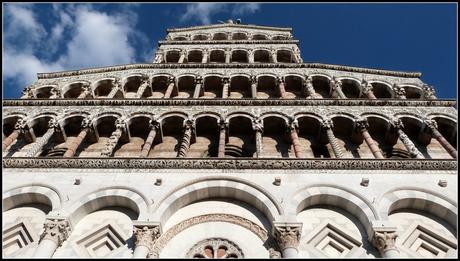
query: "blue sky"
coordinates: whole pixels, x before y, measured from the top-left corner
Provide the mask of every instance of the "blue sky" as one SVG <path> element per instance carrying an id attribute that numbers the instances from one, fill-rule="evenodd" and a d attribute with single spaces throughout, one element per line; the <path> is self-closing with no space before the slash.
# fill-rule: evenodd
<path id="1" fill-rule="evenodd" d="M 166 36 L 166 28 L 183 27 L 215 23 L 219 20 L 242 18 L 242 24 L 251 24 L 286 27 L 292 27 L 294 38 L 300 40 L 301 55 L 305 63 L 314 62 L 403 71 L 417 71 L 422 73 L 422 80 L 428 84 L 433 85 L 439 98 L 457 98 L 457 4 L 265 4 L 256 3 L 250 4 L 201 3 L 179 4 L 12 4 L 3 4 L 3 98 L 19 98 L 24 87 L 36 80 L 36 73 L 59 71 L 133 63 L 148 63 L 152 61 L 157 42 Z"/>

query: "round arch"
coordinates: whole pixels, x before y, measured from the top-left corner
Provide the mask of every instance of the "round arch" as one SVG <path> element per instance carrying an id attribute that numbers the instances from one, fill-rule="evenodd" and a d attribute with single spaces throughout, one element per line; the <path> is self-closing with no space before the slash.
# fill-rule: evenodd
<path id="1" fill-rule="evenodd" d="M 61 208 L 62 197 L 59 191 L 55 188 L 51 186 L 43 184 L 27 184 L 16 187 L 10 189 L 3 193 L 2 199 L 3 201 L 3 212 L 4 212 L 17 206 L 29 203 L 40 203 L 51 206 L 52 211 L 55 211 Z"/>

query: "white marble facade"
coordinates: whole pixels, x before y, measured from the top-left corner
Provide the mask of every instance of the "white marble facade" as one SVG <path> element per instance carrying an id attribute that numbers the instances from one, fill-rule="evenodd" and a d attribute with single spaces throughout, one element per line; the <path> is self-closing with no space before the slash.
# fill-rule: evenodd
<path id="1" fill-rule="evenodd" d="M 456 150 L 439 134 L 423 153 L 401 131 L 398 146 L 414 151 L 408 159 L 380 159 L 372 148 L 365 150 L 359 160 L 345 149 L 346 143 L 340 141 L 329 149 L 334 152 L 332 159 L 300 157 L 294 146 L 286 159 L 276 158 L 269 150 L 264 158 L 258 144 L 256 156 L 231 162 L 227 159 L 201 159 L 149 158 L 130 155 L 121 157 L 46 157 L 36 158 L 46 141 L 43 137 L 67 130 L 62 125 L 33 137 L 33 142 L 16 151 L 14 143 L 20 133 L 4 133 L 3 162 L 3 234 L 2 257 L 84 258 L 91 257 L 122 258 L 280 258 L 311 257 L 328 258 L 457 257 L 457 200 L 458 196 Z M 225 24 L 170 30 L 158 50 L 153 63 L 38 75 L 40 80 L 27 87 L 23 100 L 4 101 L 4 115 L 17 131 L 46 115 L 56 127 L 72 115 L 92 115 L 98 122 L 100 115 L 115 115 L 116 131 L 120 123 L 119 118 L 155 115 L 158 122 L 172 114 L 189 121 L 205 113 L 222 122 L 241 115 L 256 123 L 274 115 L 291 124 L 305 114 L 323 120 L 335 117 L 346 117 L 355 128 L 359 119 L 372 115 L 391 126 L 393 118 L 406 117 L 421 123 L 423 131 L 432 125 L 426 120 L 441 119 L 440 128 L 458 120 L 451 101 L 437 100 L 433 91 L 420 80 L 420 74 L 316 64 L 302 64 L 297 40 L 292 40 L 292 29 L 245 25 L 229 22 Z M 231 98 L 227 100 L 164 101 L 142 96 L 129 96 L 119 84 L 126 83 L 131 75 L 138 75 L 151 84 L 157 75 L 173 77 L 177 85 L 182 75 L 193 75 L 195 84 L 210 74 L 225 78 L 246 75 L 250 80 L 269 75 L 277 78 L 296 74 L 303 82 L 320 75 L 330 80 L 332 90 L 340 93 L 329 100 L 341 98 L 339 81 L 353 79 L 359 87 L 359 96 L 337 101 L 315 100 L 314 91 L 296 101 L 262 99 L 253 93 L 257 101 Z M 209 64 L 209 68 L 184 62 L 195 49 L 205 53 L 220 49 L 232 56 L 231 50 L 244 50 L 250 56 L 248 64 L 235 63 Z M 367 93 L 368 83 L 379 83 L 390 91 L 384 103 Z M 251 65 L 254 53 L 261 48 L 269 50 L 270 64 Z M 103 101 L 95 93 L 99 81 L 113 81 L 114 87 Z M 83 83 L 82 93 L 70 100 L 63 100 L 76 81 Z M 107 149 L 113 150 L 121 135 L 107 137 Z M 279 64 L 276 59 L 285 59 L 279 50 L 292 53 L 290 62 Z M 168 64 L 167 54 L 176 51 L 180 54 L 177 62 Z M 406 99 L 404 90 L 418 97 L 414 100 Z M 35 100 L 45 92 L 49 92 L 48 100 Z M 260 134 L 260 141 L 269 144 L 272 140 Z M 344 150 L 344 159 L 336 150 L 338 146 Z"/>

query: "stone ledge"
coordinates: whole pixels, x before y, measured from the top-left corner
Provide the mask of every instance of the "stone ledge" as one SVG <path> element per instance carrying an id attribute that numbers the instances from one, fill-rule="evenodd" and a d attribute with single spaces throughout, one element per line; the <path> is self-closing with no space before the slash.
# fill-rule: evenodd
<path id="1" fill-rule="evenodd" d="M 261 169 L 311 169 L 370 170 L 374 169 L 383 170 L 399 170 L 403 169 L 418 170 L 457 170 L 457 160 L 439 160 L 391 159 L 380 160 L 366 159 L 294 159 L 266 158 L 256 159 L 252 158 L 230 159 L 221 159 L 215 158 L 211 159 L 195 158 L 177 159 L 179 158 L 159 158 L 155 159 L 139 158 L 109 158 L 105 159 L 97 158 L 32 158 L 17 157 L 13 158 L 3 158 L 3 168 L 100 168 L 104 169 L 111 168 L 154 169 Z"/>
<path id="2" fill-rule="evenodd" d="M 177 45 L 198 44 L 211 44 L 215 45 L 226 44 L 298 44 L 300 40 L 185 40 L 181 41 L 167 40 L 162 40 L 158 41 L 158 46 L 165 45 Z"/>
<path id="3" fill-rule="evenodd" d="M 4 99 L 2 103 L 5 106 L 149 106 L 153 105 L 162 106 L 198 106 L 202 105 L 231 106 L 237 105 L 242 106 L 397 106 L 414 107 L 433 106 L 452 107 L 456 105 L 457 101 L 449 99 L 439 100 L 408 100 L 390 99 L 380 100 L 358 99 L 288 99 L 284 100 L 278 99 L 138 99 L 133 99 L 43 99 Z"/>
<path id="4" fill-rule="evenodd" d="M 192 68 L 201 68 L 205 69 L 214 68 L 223 68 L 227 69 L 238 68 L 309 68 L 326 69 L 342 71 L 372 74 L 390 76 L 409 78 L 421 78 L 421 72 L 409 72 L 393 71 L 377 69 L 366 68 L 347 66 L 316 63 L 256 63 L 222 63 L 218 64 L 206 63 L 185 64 L 171 63 L 172 64 L 164 63 L 146 63 L 144 64 L 133 64 L 119 65 L 106 67 L 82 69 L 78 70 L 48 73 L 37 73 L 38 79 L 47 79 L 74 76 L 78 76 L 88 74 L 101 73 L 126 70 L 135 69 L 169 69 Z"/>

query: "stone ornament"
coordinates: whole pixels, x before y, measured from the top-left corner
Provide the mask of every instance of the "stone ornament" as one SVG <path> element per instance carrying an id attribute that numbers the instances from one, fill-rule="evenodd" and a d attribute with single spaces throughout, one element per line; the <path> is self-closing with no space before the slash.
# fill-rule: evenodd
<path id="1" fill-rule="evenodd" d="M 58 247 L 62 245 L 62 244 L 68 237 L 70 233 L 70 226 L 67 220 L 51 219 L 47 219 L 44 224 L 44 231 L 41 235 L 40 238 L 40 242 L 44 239 L 52 240 L 56 243 Z"/>
<path id="2" fill-rule="evenodd" d="M 151 251 L 153 245 L 160 235 L 160 228 L 157 226 L 147 226 L 143 225 L 137 226 L 135 225 L 133 229 L 133 234 L 135 241 L 135 246 L 143 246 L 147 247 Z"/>
<path id="3" fill-rule="evenodd" d="M 16 130 L 20 130 L 18 131 L 22 134 L 25 134 L 27 130 L 28 127 L 26 121 L 27 123 L 27 120 L 20 118 L 19 118 L 15 124 L 14 129 Z"/>
<path id="4" fill-rule="evenodd" d="M 381 253 L 391 249 L 393 249 L 397 250 L 395 243 L 396 239 L 398 236 L 396 232 L 397 231 L 375 231 L 374 234 L 372 241 L 373 244 Z"/>
<path id="5" fill-rule="evenodd" d="M 299 244 L 301 229 L 301 225 L 292 225 L 286 224 L 288 225 L 275 225 L 274 228 L 274 236 L 279 245 L 281 250 L 283 250 L 287 248 L 293 248 L 297 249 Z"/>
<path id="6" fill-rule="evenodd" d="M 241 249 L 233 242 L 229 240 L 221 238 L 210 238 L 201 241 L 194 245 L 186 254 L 186 258 L 244 258 L 244 255 Z"/>

